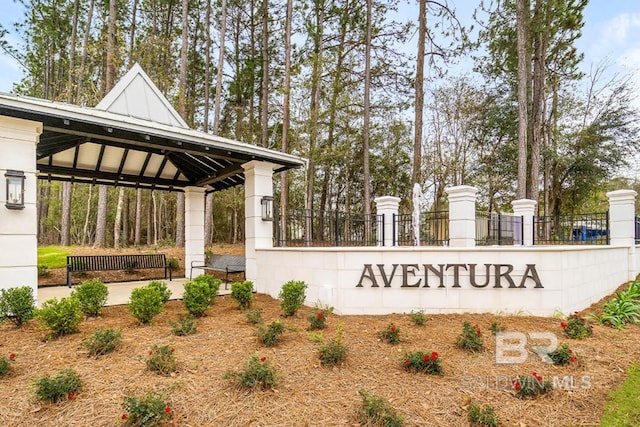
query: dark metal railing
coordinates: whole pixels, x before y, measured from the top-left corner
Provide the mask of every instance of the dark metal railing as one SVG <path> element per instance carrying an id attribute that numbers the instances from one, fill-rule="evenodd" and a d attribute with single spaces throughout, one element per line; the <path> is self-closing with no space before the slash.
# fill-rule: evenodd
<path id="1" fill-rule="evenodd" d="M 640 244 L 640 217 L 636 214 L 634 218 L 635 228 L 635 244 Z"/>
<path id="2" fill-rule="evenodd" d="M 480 246 L 491 245 L 515 245 L 523 244 L 523 217 L 507 213 L 486 212 L 476 211 L 476 245 Z"/>
<path id="3" fill-rule="evenodd" d="M 609 212 L 602 213 L 592 213 L 569 215 L 547 216 L 534 217 L 534 245 L 542 245 L 568 244 L 575 245 L 585 244 L 592 245 L 605 245 L 609 244 Z"/>
<path id="4" fill-rule="evenodd" d="M 421 213 L 419 220 L 420 225 L 419 230 L 419 244 L 422 246 L 444 246 L 448 245 L 449 239 L 449 211 L 436 211 Z M 393 243 L 394 246 L 416 246 L 416 241 L 414 231 L 414 223 L 412 214 L 399 214 L 393 216 L 393 234 L 394 238 Z"/>
<path id="5" fill-rule="evenodd" d="M 285 217 L 278 215 L 274 219 L 274 245 L 280 247 L 298 247 L 307 246 L 311 247 L 328 246 L 375 246 L 382 245 L 384 238 L 383 216 L 358 214 L 353 214 L 337 211 L 320 211 L 304 209 L 289 209 Z"/>

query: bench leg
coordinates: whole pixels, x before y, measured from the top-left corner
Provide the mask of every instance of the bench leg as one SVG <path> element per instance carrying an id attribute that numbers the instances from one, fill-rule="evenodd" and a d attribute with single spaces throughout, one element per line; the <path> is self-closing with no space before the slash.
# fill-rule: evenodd
<path id="1" fill-rule="evenodd" d="M 67 285 L 70 289 L 72 286 L 72 284 L 71 271 L 67 270 Z"/>

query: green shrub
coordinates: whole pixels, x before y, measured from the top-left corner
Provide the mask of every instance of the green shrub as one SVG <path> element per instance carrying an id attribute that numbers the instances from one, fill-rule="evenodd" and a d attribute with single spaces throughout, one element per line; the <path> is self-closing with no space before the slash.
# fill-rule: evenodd
<path id="1" fill-rule="evenodd" d="M 400 338 L 399 333 L 400 335 L 399 327 L 395 326 L 393 322 L 392 322 L 386 326 L 384 330 L 378 333 L 379 338 L 385 341 L 390 344 L 394 345 L 400 343 Z"/>
<path id="2" fill-rule="evenodd" d="M 82 345 L 86 348 L 91 356 L 101 356 L 116 350 L 121 346 L 122 342 L 121 331 L 108 328 L 106 329 L 99 329 L 95 331 L 93 335 L 82 342 Z"/>
<path id="3" fill-rule="evenodd" d="M 207 274 L 203 274 L 194 278 L 193 281 L 203 282 L 207 284 L 210 288 L 212 294 L 214 299 L 219 293 L 219 289 L 221 284 L 221 280 L 211 275 Z"/>
<path id="4" fill-rule="evenodd" d="M 106 303 L 109 292 L 107 287 L 103 282 L 98 279 L 90 279 L 92 280 L 85 281 L 78 285 L 71 294 L 71 297 L 78 299 L 82 311 L 86 316 L 95 317 L 99 315 Z"/>
<path id="5" fill-rule="evenodd" d="M 462 333 L 458 336 L 457 341 L 457 345 L 461 348 L 469 351 L 476 352 L 480 352 L 483 348 L 483 339 L 481 331 L 477 325 L 471 326 L 469 322 L 463 322 L 463 329 Z"/>
<path id="6" fill-rule="evenodd" d="M 16 354 L 12 353 L 7 356 L 3 355 L 0 355 L 0 378 L 4 376 L 6 376 L 11 372 L 12 368 L 12 364 L 15 360 L 15 355 Z"/>
<path id="7" fill-rule="evenodd" d="M 547 380 L 543 380 L 543 377 L 534 372 L 530 375 L 522 375 L 515 378 L 512 383 L 518 397 L 525 398 L 535 397 L 541 394 L 547 393 L 553 389 L 551 382 Z"/>
<path id="8" fill-rule="evenodd" d="M 439 356 L 437 352 L 425 353 L 419 351 L 417 352 L 407 353 L 404 357 L 404 369 L 410 372 L 417 372 L 431 374 L 443 374 L 443 370 L 441 365 Z"/>
<path id="9" fill-rule="evenodd" d="M 409 315 L 410 320 L 416 325 L 420 326 L 425 324 L 428 319 L 426 315 L 425 315 L 423 311 L 415 311 L 417 312 L 412 311 Z"/>
<path id="10" fill-rule="evenodd" d="M 169 270 L 174 271 L 178 270 L 180 268 L 180 264 L 178 259 L 174 257 L 170 257 L 166 259 L 166 265 Z"/>
<path id="11" fill-rule="evenodd" d="M 566 323 L 561 321 L 561 327 L 563 328 L 565 335 L 571 338 L 576 339 L 581 339 L 592 335 L 592 326 L 588 324 L 584 318 L 579 316 L 578 312 L 576 312 L 569 316 Z"/>
<path id="12" fill-rule="evenodd" d="M 283 285 L 279 294 L 279 298 L 281 301 L 280 305 L 284 315 L 287 316 L 293 316 L 304 303 L 306 295 L 305 292 L 308 285 L 303 281 L 292 281 L 287 282 Z"/>
<path id="13" fill-rule="evenodd" d="M 253 292 L 253 283 L 250 281 L 245 281 L 243 282 L 236 282 L 231 284 L 231 295 L 233 299 L 237 302 L 241 310 L 246 310 L 250 308 L 254 297 Z"/>
<path id="14" fill-rule="evenodd" d="M 156 287 L 145 286 L 132 290 L 128 307 L 133 316 L 142 324 L 147 324 L 158 314 L 163 311 L 163 297 Z"/>
<path id="15" fill-rule="evenodd" d="M 237 372 L 227 372 L 224 376 L 225 379 L 231 379 L 237 381 L 239 385 L 248 388 L 255 388 L 259 387 L 263 389 L 271 389 L 278 383 L 278 376 L 275 369 L 265 357 L 258 358 L 258 357 L 254 355 L 246 362 L 244 370 Z"/>
<path id="16" fill-rule="evenodd" d="M 59 300 L 55 298 L 46 301 L 42 304 L 42 308 L 37 313 L 38 319 L 43 326 L 51 330 L 51 336 L 56 337 L 77 332 L 79 325 L 84 318 L 79 299 L 69 297 Z"/>
<path id="17" fill-rule="evenodd" d="M 178 367 L 177 361 L 174 353 L 174 349 L 167 345 L 157 346 L 159 345 L 154 345 L 150 351 L 149 349 L 149 355 L 146 361 L 146 365 L 149 370 L 161 375 L 167 375 L 177 371 Z"/>
<path id="18" fill-rule="evenodd" d="M 262 310 L 258 309 L 259 310 L 249 310 L 246 312 L 247 320 L 250 323 L 256 325 L 262 323 L 263 319 L 262 318 Z"/>
<path id="19" fill-rule="evenodd" d="M 326 343 L 321 345 L 319 349 L 319 356 L 322 366 L 331 366 L 343 363 L 347 356 L 348 350 L 344 344 L 342 335 L 343 329 L 343 324 L 339 322 L 337 329 L 336 336 Z"/>
<path id="20" fill-rule="evenodd" d="M 470 403 L 467 409 L 467 414 L 469 423 L 473 426 L 498 427 L 498 418 L 493 407 L 489 405 L 486 405 L 483 407 L 475 403 Z"/>
<path id="21" fill-rule="evenodd" d="M 269 347 L 277 345 L 280 335 L 284 334 L 285 328 L 284 324 L 278 320 L 273 322 L 265 327 L 259 327 L 256 334 L 261 342 L 265 345 Z"/>
<path id="22" fill-rule="evenodd" d="M 637 299 L 635 288 L 630 288 L 629 290 L 621 292 L 616 292 L 616 296 L 605 304 L 603 308 L 603 313 L 601 317 L 593 316 L 602 324 L 607 324 L 618 329 L 622 329 L 627 324 L 637 324 L 640 320 L 640 303 Z M 566 327 L 565 332 L 570 328 Z"/>
<path id="23" fill-rule="evenodd" d="M 197 333 L 196 322 L 193 316 L 188 316 L 186 317 L 181 317 L 177 323 L 169 322 L 172 327 L 172 333 L 178 336 L 184 336 Z"/>
<path id="24" fill-rule="evenodd" d="M 51 273 L 50 274 L 49 267 L 46 265 L 38 265 L 38 277 L 49 277 Z"/>
<path id="25" fill-rule="evenodd" d="M 493 320 L 490 325 L 490 329 L 493 335 L 497 335 L 499 333 L 504 331 L 505 329 L 504 325 L 503 325 L 499 322 L 497 320 Z"/>
<path id="26" fill-rule="evenodd" d="M 560 365 L 560 366 L 576 362 L 577 360 L 576 356 L 567 344 L 563 344 L 552 352 L 551 352 L 546 355 L 550 358 L 554 365 Z"/>
<path id="27" fill-rule="evenodd" d="M 160 426 L 166 421 L 171 419 L 172 413 L 170 406 L 165 395 L 152 393 L 148 393 L 141 396 L 134 396 L 125 398 L 123 402 L 123 406 L 125 413 L 120 417 L 126 426 L 154 427 Z"/>
<path id="28" fill-rule="evenodd" d="M 183 303 L 189 314 L 196 317 L 200 317 L 204 316 L 215 296 L 207 282 L 201 280 L 199 281 L 194 280 L 192 281 L 188 281 L 184 283 Z"/>
<path id="29" fill-rule="evenodd" d="M 69 368 L 61 370 L 56 376 L 46 376 L 40 377 L 34 380 L 35 395 L 38 399 L 48 401 L 52 403 L 56 403 L 65 400 L 72 399 L 81 387 L 82 383 L 75 371 Z"/>
<path id="30" fill-rule="evenodd" d="M 4 289 L 0 289 L 0 321 L 9 320 L 19 327 L 25 322 L 35 317 L 36 313 L 35 301 L 32 288 L 27 286 Z"/>
<path id="31" fill-rule="evenodd" d="M 149 282 L 147 286 L 154 288 L 161 294 L 163 304 L 168 302 L 172 294 L 172 292 L 168 289 L 167 284 L 165 281 L 157 280 L 153 280 Z"/>
<path id="32" fill-rule="evenodd" d="M 326 328 L 326 314 L 321 310 L 312 313 L 307 316 L 307 319 L 310 325 L 309 324 L 308 330 L 318 330 Z"/>
<path id="33" fill-rule="evenodd" d="M 357 417 L 360 424 L 368 426 L 383 427 L 399 427 L 403 425 L 404 420 L 402 416 L 398 414 L 395 408 L 384 398 L 375 396 L 362 389 L 359 392 L 363 400 L 362 404 L 357 413 Z"/>

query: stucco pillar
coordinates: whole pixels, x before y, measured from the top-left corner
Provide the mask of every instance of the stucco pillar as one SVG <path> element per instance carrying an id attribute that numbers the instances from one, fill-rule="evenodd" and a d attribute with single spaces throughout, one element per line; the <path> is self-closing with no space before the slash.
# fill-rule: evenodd
<path id="1" fill-rule="evenodd" d="M 36 167 L 36 146 L 43 128 L 42 123 L 8 117 L 0 116 L 0 288 L 6 288 L 24 286 L 29 286 L 33 288 L 33 294 L 37 299 L 37 248 Z M 6 175 L 7 169 L 24 172 L 24 209 L 7 209 L 6 204 L 7 197 L 6 190 Z"/>
<path id="2" fill-rule="evenodd" d="M 636 266 L 635 245 L 635 199 L 637 195 L 635 190 L 618 190 L 609 192 L 606 194 L 609 199 L 609 220 L 610 246 L 625 246 L 629 248 L 628 279 L 631 280 L 635 279 L 637 272 Z"/>
<path id="3" fill-rule="evenodd" d="M 189 277 L 191 262 L 194 261 L 203 262 L 205 258 L 204 229 L 204 207 L 205 189 L 200 187 L 185 187 L 185 277 Z M 193 277 L 197 276 L 205 272 L 199 269 L 194 269 L 192 272 Z"/>
<path id="4" fill-rule="evenodd" d="M 535 210 L 537 202 L 535 200 L 527 199 L 512 200 L 512 204 L 514 216 L 521 216 L 523 221 L 522 230 L 523 235 L 522 238 L 522 244 L 525 246 L 533 246 L 534 220 Z M 515 245 L 515 238 L 514 243 Z"/>
<path id="5" fill-rule="evenodd" d="M 476 230 L 475 209 L 477 188 L 469 186 L 458 186 L 444 189 L 448 195 L 449 205 L 449 245 L 452 247 L 475 247 Z"/>
<path id="6" fill-rule="evenodd" d="M 245 183 L 245 246 L 246 268 L 246 279 L 253 281 L 257 285 L 257 260 L 256 249 L 261 248 L 269 248 L 273 247 L 273 221 L 263 221 L 261 213 L 261 199 L 265 196 L 273 197 L 273 170 L 275 165 L 268 162 L 252 161 L 241 165 L 244 169 Z"/>
<path id="7" fill-rule="evenodd" d="M 379 233 L 383 233 L 383 236 L 378 236 L 378 242 L 383 241 L 383 246 L 388 247 L 392 246 L 396 236 L 394 236 L 394 215 L 398 215 L 399 209 L 400 198 L 393 196 L 383 196 L 374 199 L 376 206 L 376 211 L 378 216 L 383 216 L 383 229 L 378 231 Z"/>

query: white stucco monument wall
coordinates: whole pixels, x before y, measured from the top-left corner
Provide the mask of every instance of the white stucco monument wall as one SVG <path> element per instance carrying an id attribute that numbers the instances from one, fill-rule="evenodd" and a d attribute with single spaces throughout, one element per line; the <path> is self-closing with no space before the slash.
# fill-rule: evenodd
<path id="1" fill-rule="evenodd" d="M 34 290 L 34 296 L 37 295 L 37 227 L 36 188 L 36 145 L 42 132 L 42 123 L 0 116 L 0 288 L 7 288 L 23 286 L 31 286 Z M 23 171 L 25 176 L 24 209 L 7 209 L 6 179 L 5 174 L 9 170 Z"/>

